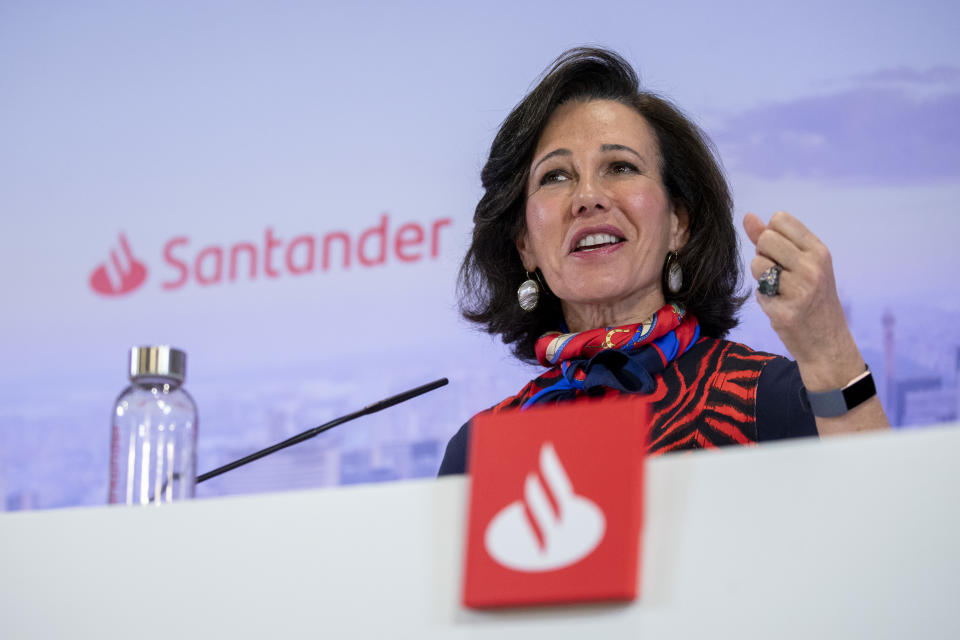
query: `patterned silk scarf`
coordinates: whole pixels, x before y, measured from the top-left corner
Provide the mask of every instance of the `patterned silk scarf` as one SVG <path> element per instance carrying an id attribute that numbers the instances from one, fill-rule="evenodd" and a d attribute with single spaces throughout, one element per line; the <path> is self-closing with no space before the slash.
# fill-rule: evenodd
<path id="1" fill-rule="evenodd" d="M 521 408 L 525 409 L 535 404 L 557 402 L 575 397 L 578 393 L 604 387 L 611 388 L 624 393 L 651 393 L 656 387 L 655 376 L 677 357 L 685 352 L 698 340 L 700 332 L 696 318 L 679 306 L 667 304 L 643 323 L 614 327 L 600 328 L 577 333 L 548 332 L 539 338 L 535 346 L 536 355 L 541 364 L 552 367 L 550 371 L 533 382 L 552 380 L 547 386 L 533 384 L 524 389 Z"/>

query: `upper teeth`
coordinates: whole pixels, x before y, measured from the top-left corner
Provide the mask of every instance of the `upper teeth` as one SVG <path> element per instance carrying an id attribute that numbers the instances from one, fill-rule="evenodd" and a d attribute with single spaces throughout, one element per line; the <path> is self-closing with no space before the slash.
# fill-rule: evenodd
<path id="1" fill-rule="evenodd" d="M 587 247 L 604 244 L 615 243 L 619 240 L 616 236 L 604 233 L 594 233 L 596 234 L 591 234 L 581 239 L 576 246 L 577 249 Z"/>

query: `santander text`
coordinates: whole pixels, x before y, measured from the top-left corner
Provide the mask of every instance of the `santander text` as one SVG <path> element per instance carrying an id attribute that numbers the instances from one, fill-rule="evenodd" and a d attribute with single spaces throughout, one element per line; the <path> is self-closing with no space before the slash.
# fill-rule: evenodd
<path id="1" fill-rule="evenodd" d="M 278 235 L 271 226 L 265 229 L 262 241 L 258 243 L 243 241 L 227 246 L 211 245 L 194 250 L 187 235 L 170 238 L 163 248 L 164 263 L 173 270 L 162 283 L 163 290 L 173 290 L 183 287 L 192 279 L 199 285 L 208 286 L 241 279 L 276 278 L 286 275 L 297 276 L 337 268 L 345 270 L 354 266 L 368 268 L 386 264 L 390 259 L 405 263 L 413 263 L 427 258 L 436 259 L 440 253 L 441 231 L 452 224 L 451 218 L 436 219 L 426 225 L 416 222 L 408 222 L 394 229 L 390 226 L 389 215 L 384 212 L 376 225 L 360 232 L 355 238 L 347 231 L 333 231 L 321 234 L 303 234 L 287 239 Z"/>

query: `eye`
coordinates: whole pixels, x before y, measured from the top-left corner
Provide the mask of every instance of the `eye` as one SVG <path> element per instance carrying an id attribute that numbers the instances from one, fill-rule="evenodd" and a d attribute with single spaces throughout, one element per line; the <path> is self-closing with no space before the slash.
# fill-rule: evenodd
<path id="1" fill-rule="evenodd" d="M 569 178 L 563 170 L 555 169 L 544 174 L 541 178 L 539 183 L 541 186 L 551 184 L 563 182 L 569 180 Z"/>
<path id="2" fill-rule="evenodd" d="M 637 167 L 632 163 L 625 161 L 615 161 L 610 166 L 610 172 L 613 174 L 630 174 L 639 173 Z"/>

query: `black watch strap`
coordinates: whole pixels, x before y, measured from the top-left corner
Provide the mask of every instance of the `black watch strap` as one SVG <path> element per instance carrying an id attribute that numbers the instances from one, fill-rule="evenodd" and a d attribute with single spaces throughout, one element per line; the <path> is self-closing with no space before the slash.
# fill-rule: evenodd
<path id="1" fill-rule="evenodd" d="M 868 369 L 842 388 L 821 392 L 806 392 L 813 414 L 818 417 L 836 417 L 844 414 L 876 395 L 876 387 L 871 373 Z"/>

